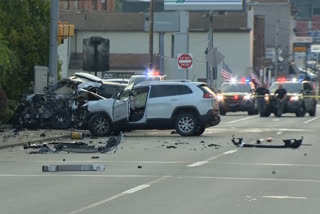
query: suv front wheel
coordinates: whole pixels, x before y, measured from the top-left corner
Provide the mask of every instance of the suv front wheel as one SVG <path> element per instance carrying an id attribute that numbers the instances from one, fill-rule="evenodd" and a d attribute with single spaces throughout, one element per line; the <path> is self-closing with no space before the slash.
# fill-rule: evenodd
<path id="1" fill-rule="evenodd" d="M 93 136 L 107 136 L 111 133 L 112 129 L 111 123 L 109 119 L 103 114 L 97 114 L 92 116 L 88 123 L 88 127 Z"/>
<path id="2" fill-rule="evenodd" d="M 197 125 L 197 121 L 194 115 L 195 114 L 184 112 L 178 115 L 175 122 L 175 128 L 178 133 L 182 136 L 191 136 L 195 135 L 196 130 L 198 126 Z"/>

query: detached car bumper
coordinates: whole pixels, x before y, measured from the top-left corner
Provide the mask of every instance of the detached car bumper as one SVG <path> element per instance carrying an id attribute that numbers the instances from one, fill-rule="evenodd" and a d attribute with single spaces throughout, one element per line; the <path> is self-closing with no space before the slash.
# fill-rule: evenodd
<path id="1" fill-rule="evenodd" d="M 199 119 L 201 125 L 204 125 L 206 127 L 214 126 L 219 124 L 221 120 L 220 121 L 220 117 L 218 111 L 219 110 L 212 110 L 208 111 L 205 115 L 201 115 Z"/>

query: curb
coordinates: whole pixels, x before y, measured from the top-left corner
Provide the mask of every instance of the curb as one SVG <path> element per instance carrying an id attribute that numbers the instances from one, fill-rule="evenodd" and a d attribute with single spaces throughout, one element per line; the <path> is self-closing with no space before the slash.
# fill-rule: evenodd
<path id="1" fill-rule="evenodd" d="M 4 145 L 0 145 L 0 149 L 3 149 L 13 147 L 22 146 L 27 143 L 37 143 L 45 141 L 50 141 L 62 138 L 69 138 L 70 136 L 70 134 L 65 134 L 67 135 L 63 135 L 55 137 L 46 138 L 35 140 L 28 141 L 24 142 L 9 144 Z"/>

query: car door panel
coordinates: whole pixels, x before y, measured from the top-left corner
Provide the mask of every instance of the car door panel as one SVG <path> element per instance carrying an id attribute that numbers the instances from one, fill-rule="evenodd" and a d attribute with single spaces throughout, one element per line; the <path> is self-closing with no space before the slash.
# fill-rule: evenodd
<path id="1" fill-rule="evenodd" d="M 116 122 L 122 120 L 128 120 L 129 114 L 129 101 L 128 99 L 120 100 L 116 99 L 113 105 L 113 121 Z"/>

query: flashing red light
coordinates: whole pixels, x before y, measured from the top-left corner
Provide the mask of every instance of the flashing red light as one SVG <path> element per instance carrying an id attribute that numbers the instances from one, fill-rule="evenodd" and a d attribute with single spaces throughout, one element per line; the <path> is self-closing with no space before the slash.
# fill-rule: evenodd
<path id="1" fill-rule="evenodd" d="M 286 81 L 286 77 L 279 77 L 278 79 L 277 77 L 277 82 L 285 82 Z"/>
<path id="2" fill-rule="evenodd" d="M 243 84 L 247 83 L 246 82 L 246 78 L 244 77 L 240 79 L 240 82 Z"/>
<path id="3" fill-rule="evenodd" d="M 238 100 L 239 98 L 239 96 L 238 95 L 234 95 L 233 99 L 234 97 L 234 100 Z"/>
<path id="4" fill-rule="evenodd" d="M 160 74 L 160 72 L 158 71 L 153 71 L 152 74 L 154 76 L 159 76 Z"/>

